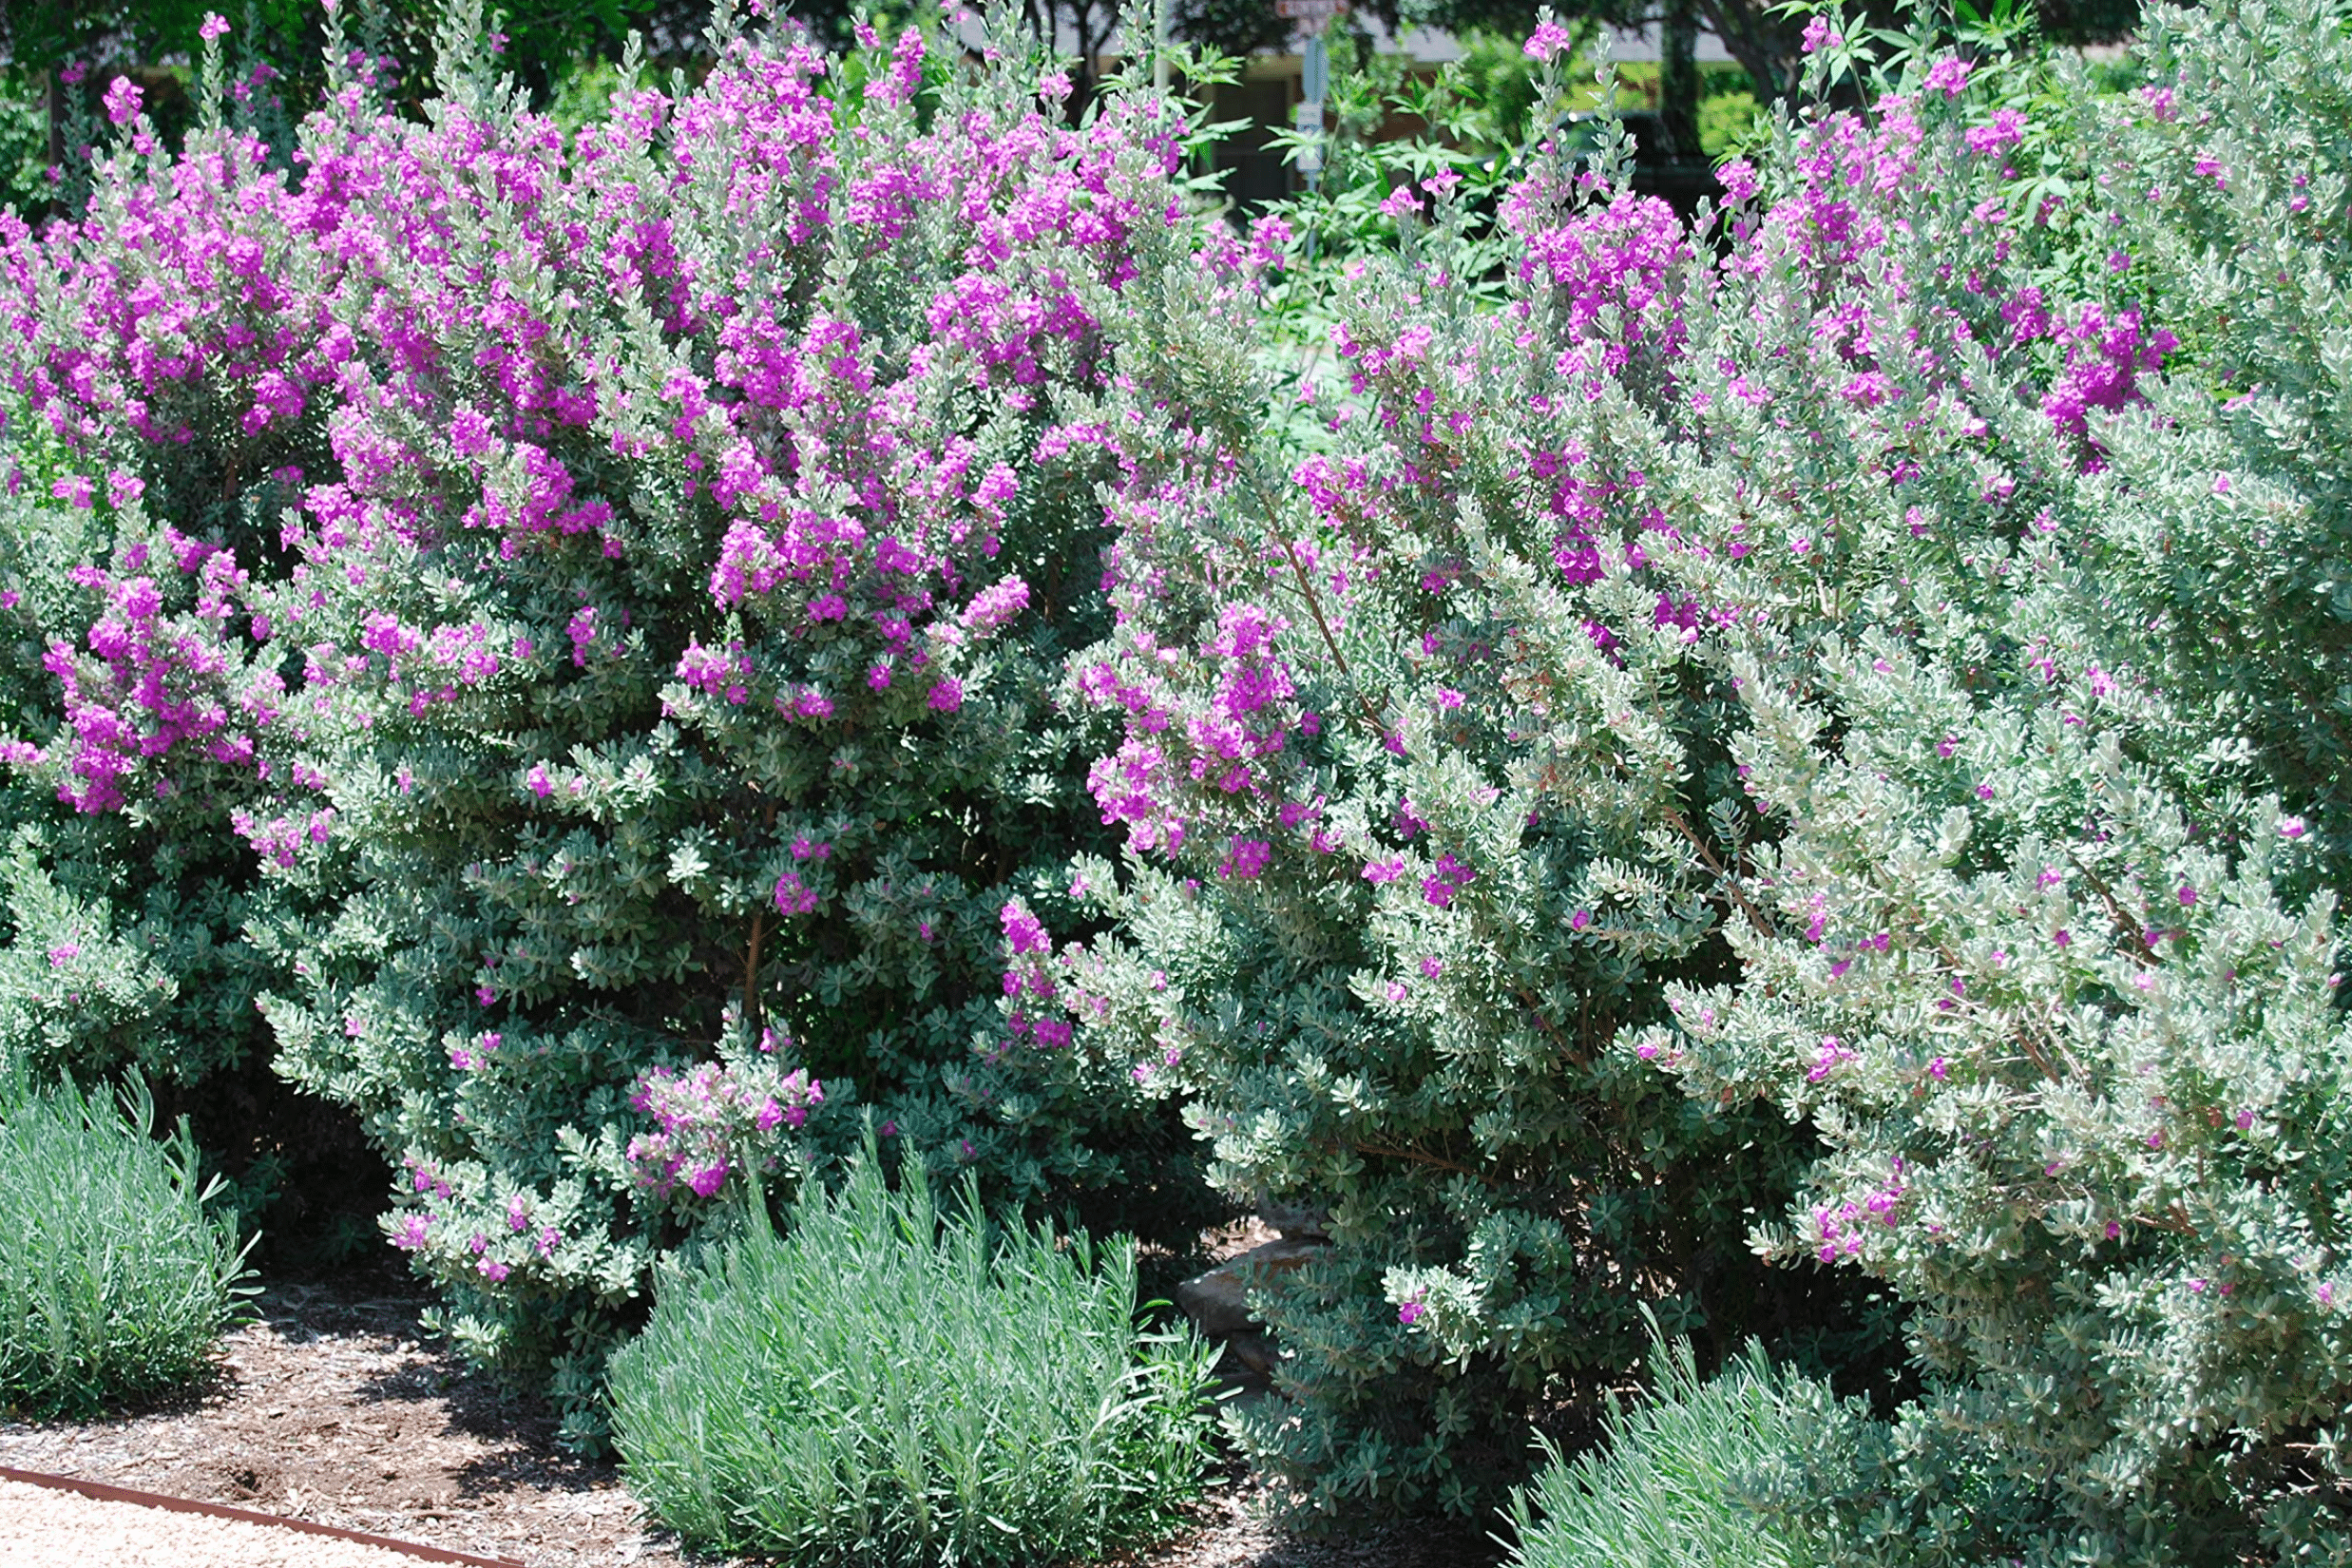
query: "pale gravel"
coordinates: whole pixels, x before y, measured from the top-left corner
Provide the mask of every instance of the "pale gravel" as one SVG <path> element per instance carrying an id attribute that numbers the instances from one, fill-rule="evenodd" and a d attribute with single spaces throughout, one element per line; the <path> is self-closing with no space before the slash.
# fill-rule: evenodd
<path id="1" fill-rule="evenodd" d="M 253 1522 L 174 1512 L 135 1503 L 98 1500 L 66 1491 L 0 1479 L 0 1560 L 12 1568 L 416 1568 L 421 1558 L 371 1545 Z"/>

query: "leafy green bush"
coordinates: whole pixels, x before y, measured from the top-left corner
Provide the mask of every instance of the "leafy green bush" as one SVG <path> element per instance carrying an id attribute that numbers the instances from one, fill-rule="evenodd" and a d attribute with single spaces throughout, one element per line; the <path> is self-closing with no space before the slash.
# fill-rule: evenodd
<path id="1" fill-rule="evenodd" d="M 1733 662 L 1748 725 L 1733 748 L 1761 825 L 1749 873 L 1762 918 L 1731 928 L 1738 982 L 1677 990 L 1673 1023 L 1635 1048 L 1674 1069 L 1701 1103 L 1770 1100 L 1828 1146 L 1787 1218 L 1756 1238 L 1784 1263 L 1851 1270 L 1900 1291 L 1924 1391 L 1890 1426 L 1824 1426 L 1779 1488 L 1785 1514 L 1836 1527 L 1851 1561 L 1914 1564 L 2340 1560 L 2352 1521 L 2344 1413 L 2351 1408 L 2352 1038 L 2342 998 L 2345 758 L 2344 430 L 2352 38 L 2342 4 L 2295 2 L 2257 10 L 2152 13 L 2146 88 L 2106 107 L 2084 150 L 2119 277 L 2150 271 L 2152 301 L 2195 357 L 2133 395 L 2071 411 L 2084 445 L 2073 468 L 2008 460 L 1970 497 L 1906 484 L 1922 525 L 1841 504 L 1841 557 L 1903 561 L 1904 580 L 1845 628 L 1784 606 Z M 1816 593 L 1825 610 L 1859 578 L 1826 558 Z M 1961 545 L 1945 562 L 1910 541 L 1941 535 Z M 1769 600 L 1754 576 L 1727 590 L 1750 604 Z"/>
<path id="2" fill-rule="evenodd" d="M 1772 1527 L 1740 1497 L 1750 1473 L 1780 1459 L 1795 1444 L 1798 1408 L 1835 1405 L 1826 1386 L 1777 1368 L 1755 1343 L 1711 1379 L 1701 1379 L 1690 1341 L 1654 1342 L 1650 1369 L 1656 1383 L 1649 1397 L 1630 1407 L 1610 1397 L 1605 1445 L 1568 1461 L 1547 1442 L 1550 1463 L 1512 1499 L 1511 1512 L 1518 1539 L 1511 1560 L 1520 1568 L 1807 1568 L 1826 1559 L 1821 1541 Z"/>
<path id="3" fill-rule="evenodd" d="M 553 1377 L 575 1436 L 593 1441 L 601 1359 L 639 1320 L 656 1257 L 741 1211 L 718 1195 L 737 1165 L 848 1151 L 855 1101 L 934 1169 L 979 1171 L 992 1201 L 1123 1203 L 1116 1228 L 1185 1236 L 1195 1146 L 1173 1116 L 1046 1042 L 1015 1044 L 998 1016 L 1001 905 L 1054 886 L 1071 848 L 1106 837 L 1082 796 L 1087 733 L 1051 704 L 1064 651 L 1102 635 L 1100 405 L 1115 385 L 1121 299 L 1194 258 L 1180 194 L 1184 117 L 1130 76 L 1068 124 L 1069 78 L 1000 13 L 987 71 L 967 73 L 920 27 L 828 57 L 787 20 L 742 29 L 719 8 L 709 72 L 663 91 L 630 55 L 601 116 L 565 134 L 501 74 L 478 17 L 453 10 L 426 124 L 342 68 L 287 170 L 214 94 L 175 151 L 127 82 L 110 87 L 86 212 L 36 234 L 0 218 L 0 285 L 22 325 L 0 366 L 5 442 L 44 547 L 0 554 L 0 614 L 30 694 L 0 745 L 36 834 L 0 860 L 18 939 L 0 960 L 0 1033 L 86 1065 L 153 1017 L 199 1022 L 183 1054 L 244 1043 L 265 1019 L 279 1072 L 353 1112 L 403 1176 L 389 1235 L 442 1291 L 457 1343 L 482 1363 Z M 156 839 L 182 852 L 146 905 L 91 894 L 71 850 L 96 837 L 140 887 Z M 225 45 L 213 38 L 201 75 L 218 88 Z"/>
<path id="4" fill-rule="evenodd" d="M 1101 1249 L 1046 1229 L 996 1232 L 977 1216 L 978 1185 L 966 1176 L 961 1209 L 942 1220 L 917 1165 L 892 1194 L 870 1143 L 835 1195 L 807 1183 L 782 1239 L 761 1224 L 709 1268 L 668 1279 L 647 1329 L 611 1360 L 614 1434 L 633 1486 L 662 1520 L 698 1549 L 772 1552 L 795 1561 L 1010 1563 L 1088 1556 L 1164 1530 L 1176 1505 L 1197 1492 L 1212 1428 L 1206 1402 L 1212 1354 L 1188 1333 L 1138 1329 L 1133 1244 L 1123 1237 Z"/>
<path id="5" fill-rule="evenodd" d="M 208 1191 L 198 1186 L 198 1153 L 184 1119 L 167 1140 L 152 1139 L 153 1102 L 137 1080 L 124 1094 L 121 1113 L 102 1094 L 67 1084 L 36 1090 L 18 1073 L 0 1080 L 0 1139 L 9 1153 L 0 1169 L 0 1404 L 34 1416 L 80 1416 L 188 1383 L 204 1372 L 218 1336 L 236 1315 L 243 1253 L 228 1222 L 207 1212 Z"/>

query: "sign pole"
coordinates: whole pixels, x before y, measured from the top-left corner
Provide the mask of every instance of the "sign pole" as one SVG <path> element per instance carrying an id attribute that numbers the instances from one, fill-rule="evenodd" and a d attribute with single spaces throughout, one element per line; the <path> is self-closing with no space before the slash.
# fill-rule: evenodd
<path id="1" fill-rule="evenodd" d="M 1302 23 L 1309 34 L 1302 54 L 1301 99 L 1295 109 L 1295 125 L 1301 136 L 1296 164 L 1310 193 L 1318 192 L 1325 161 L 1325 104 L 1329 90 L 1329 52 L 1322 34 L 1333 17 L 1348 11 L 1349 0 L 1275 0 L 1275 15 Z M 1314 259 L 1316 234 L 1311 225 L 1307 235 L 1309 262 Z"/>

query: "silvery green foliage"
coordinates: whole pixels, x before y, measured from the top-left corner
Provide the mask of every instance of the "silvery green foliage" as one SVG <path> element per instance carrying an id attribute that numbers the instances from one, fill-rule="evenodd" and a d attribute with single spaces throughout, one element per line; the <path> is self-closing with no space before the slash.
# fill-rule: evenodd
<path id="1" fill-rule="evenodd" d="M 895 1152 L 985 1177 L 992 1199 L 1091 1204 L 1096 1222 L 1183 1234 L 1199 1214 L 1180 1128 L 1121 1075 L 1004 1029 L 998 909 L 1016 891 L 1050 903 L 1061 860 L 1096 835 L 1081 797 L 1084 729 L 1051 705 L 1061 655 L 1106 630 L 1094 484 L 1113 471 L 1094 426 L 1115 371 L 1121 292 L 1183 262 L 1180 112 L 1130 80 L 1070 124 L 1067 77 L 1004 14 L 981 70 L 951 67 L 919 26 L 831 58 L 786 21 L 743 30 L 722 7 L 707 76 L 660 87 L 626 69 L 609 115 L 568 135 L 499 77 L 477 27 L 452 13 L 424 123 L 404 121 L 340 66 L 293 173 L 216 116 L 173 150 L 119 82 L 86 216 L 34 233 L 5 223 L 12 441 L 48 464 L 17 481 L 90 527 L 39 655 L 52 716 L 7 755 L 80 820 L 161 823 L 259 889 L 238 931 L 287 1077 L 354 1112 L 400 1174 L 386 1231 L 443 1293 L 459 1342 L 486 1362 L 555 1375 L 579 1434 L 592 1437 L 600 1359 L 638 1314 L 656 1257 L 730 1225 L 745 1179 L 791 1176 L 851 1140 L 863 1104 Z"/>
<path id="2" fill-rule="evenodd" d="M 1504 214 L 1518 248 L 1500 312 L 1461 273 L 1471 227 L 1450 186 L 1400 189 L 1401 255 L 1350 268 L 1323 451 L 1301 462 L 1211 391 L 1242 382 L 1249 278 L 1212 270 L 1157 321 L 1167 347 L 1134 358 L 1145 403 L 1123 436 L 1114 638 L 1072 660 L 1073 697 L 1122 716 L 1124 740 L 1089 776 L 1106 817 L 1128 828 L 1128 859 L 1078 876 L 1119 932 L 1024 974 L 1022 1001 L 1074 1019 L 1086 1047 L 1183 1104 L 1227 1193 L 1328 1206 L 1333 1247 L 1257 1294 L 1288 1357 L 1276 1382 L 1294 1403 L 1236 1412 L 1236 1435 L 1310 1513 L 1475 1508 L 1525 1463 L 1528 1413 L 1583 1396 L 1640 1353 L 1645 1302 L 1676 1328 L 1734 1336 L 1768 1325 L 1793 1344 L 1853 1325 L 1803 1277 L 1765 1275 L 1743 1243 L 1750 1217 L 1783 1203 L 1810 1137 L 1748 1106 L 1706 1107 L 1613 1042 L 1660 1017 L 1666 980 L 1729 974 L 1715 870 L 1742 851 L 1741 797 L 1727 747 L 1737 704 L 1699 651 L 1715 616 L 1668 589 L 1674 486 L 1732 487 L 1682 451 L 1676 382 L 1710 272 L 1664 204 L 1618 193 L 1579 200 L 1576 167 L 1548 156 L 1518 180 Z"/>
<path id="3" fill-rule="evenodd" d="M 1325 450 L 1289 472 L 1249 429 L 1141 430 L 1119 495 L 1120 632 L 1072 667 L 1080 696 L 1124 717 L 1126 739 L 1091 775 L 1105 815 L 1129 827 L 1130 865 L 1084 874 L 1134 941 L 1062 954 L 1058 995 L 1094 1046 L 1186 1100 L 1228 1190 L 1329 1203 L 1331 1254 L 1261 1292 L 1298 1406 L 1236 1427 L 1313 1508 L 1463 1501 L 1500 1455 L 1494 1410 L 1574 1397 L 1579 1367 L 1623 1362 L 1626 1318 L 1643 1294 L 1718 1322 L 1729 1291 L 1704 1284 L 1821 1139 L 1794 1220 L 1756 1238 L 1800 1280 L 1863 1276 L 1905 1297 L 1927 1395 L 1895 1430 L 1913 1465 L 1809 1476 L 1813 1495 L 1897 1510 L 1864 1552 L 2128 1552 L 2158 1517 L 2242 1540 L 2252 1510 L 2293 1529 L 2301 1438 L 2342 1398 L 2329 1315 L 2337 1053 L 2327 906 L 2271 891 L 2313 883 L 2304 800 L 2266 794 L 2265 735 L 2215 701 L 2183 704 L 2147 657 L 2158 582 L 2185 598 L 2263 535 L 2260 513 L 2135 580 L 2112 571 L 2118 508 L 2227 519 L 2234 491 L 2204 458 L 2217 412 L 2183 401 L 2216 367 L 2180 363 L 2163 284 L 2123 249 L 2089 269 L 2083 255 L 2130 223 L 2113 123 L 2042 105 L 2027 67 L 1925 54 L 1903 60 L 1870 109 L 1785 119 L 1758 161 L 1726 167 L 1731 207 L 1692 250 L 1661 212 L 1558 168 L 1532 167 L 1505 212 L 1523 248 L 1502 313 L 1482 314 L 1454 268 L 1447 191 L 1398 191 L 1416 243 L 1355 267 Z M 1184 373 L 1233 374 L 1207 332 L 1169 349 L 1165 408 L 1185 408 Z M 2070 1317 L 2056 1304 L 2105 1255 L 2137 1294 Z M 2168 1371 L 2131 1359 L 2175 1321 L 2190 1326 Z M 2051 166 L 2089 168 L 2071 206 L 2043 203 Z M 2173 48 L 2220 59 L 2242 34 L 2219 23 Z M 1678 1116 L 1630 1067 L 1678 1076 L 1691 1102 Z M 2285 36 L 2332 40 L 2334 15 L 2306 12 Z M 2205 1359 L 2203 1311 L 2239 1358 Z"/>
<path id="4" fill-rule="evenodd" d="M 279 975 L 239 937 L 262 892 L 248 858 L 228 835 L 225 805 L 201 792 L 139 800 L 123 813 L 80 813 L 59 797 L 65 748 L 53 748 L 68 718 L 48 662 L 55 641 L 87 627 L 93 595 L 73 574 L 93 557 L 163 543 L 142 507 L 95 515 L 42 497 L 46 452 L 20 438 L 14 449 L 21 492 L 0 502 L 0 901 L 8 919 L 0 947 L 0 1060 L 14 1060 L 35 1072 L 97 1078 L 133 1065 L 152 1080 L 182 1090 L 267 1055 L 269 1030 L 255 1009 L 256 997 Z M 171 606 L 185 626 L 191 594 Z"/>
<path id="5" fill-rule="evenodd" d="M 1825 1418 L 1797 1457 L 1755 1478 L 1770 1507 L 1840 1529 L 1852 1560 L 1939 1563 L 2335 1560 L 2346 1527 L 2341 1424 L 2352 1400 L 2345 1246 L 2352 1163 L 2352 1039 L 2341 1006 L 2335 819 L 2343 777 L 2330 675 L 2339 640 L 2323 541 L 2341 504 L 2346 364 L 2340 327 L 2304 309 L 2342 296 L 2347 138 L 2344 16 L 2336 6 L 2161 16 L 2149 51 L 2155 85 L 2111 113 L 2087 157 L 2107 181 L 2123 254 L 2196 359 L 2084 427 L 2081 470 L 2012 468 L 2010 494 L 1925 518 L 1959 552 L 1874 586 L 1825 570 L 1821 602 L 1861 588 L 1874 610 L 1844 628 L 1780 613 L 1728 655 L 1747 709 L 1735 751 L 1768 832 L 1745 878 L 1765 918 L 1732 929 L 1737 981 L 1676 988 L 1673 1023 L 1639 1042 L 1708 1103 L 1761 1098 L 1817 1129 L 1827 1148 L 1786 1218 L 1759 1229 L 1758 1245 L 1792 1266 L 1855 1270 L 1898 1291 L 1925 1391 L 1888 1425 Z M 1864 535 L 1890 556 L 1905 549 L 1889 518 Z"/>
<path id="6" fill-rule="evenodd" d="M 2250 747 L 2252 789 L 2278 787 L 2308 819 L 2326 884 L 2342 887 L 2348 855 L 2345 761 L 2352 727 L 2352 51 L 2341 8 L 2293 0 L 2228 13 L 2152 11 L 2142 58 L 2149 86 L 2102 105 L 2088 149 L 2113 216 L 2113 244 L 2151 294 L 2151 307 L 2193 354 L 2194 369 L 2151 390 L 2152 419 L 2125 421 L 2105 439 L 2116 457 L 2084 500 L 2102 525 L 2094 568 L 2114 613 L 2110 630 L 2146 678 L 2171 695 L 2199 729 Z"/>

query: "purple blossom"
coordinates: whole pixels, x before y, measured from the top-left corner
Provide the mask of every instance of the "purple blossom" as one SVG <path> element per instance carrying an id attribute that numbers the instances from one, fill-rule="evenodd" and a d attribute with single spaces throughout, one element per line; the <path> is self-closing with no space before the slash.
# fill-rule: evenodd
<path id="1" fill-rule="evenodd" d="M 1547 19 L 1539 24 L 1522 46 L 1525 57 L 1540 62 L 1549 61 L 1573 46 L 1573 36 L 1565 27 L 1555 21 Z"/>
<path id="2" fill-rule="evenodd" d="M 1265 870 L 1271 859 L 1272 846 L 1268 841 L 1236 836 L 1232 840 L 1230 852 L 1220 870 L 1221 875 L 1246 880 L 1257 877 Z"/>
<path id="3" fill-rule="evenodd" d="M 1937 60 L 1929 68 L 1922 84 L 1923 91 L 1941 91 L 1949 98 L 1958 98 L 1963 93 L 1974 67 L 1973 63 L 1956 56 L 1945 56 Z"/>
<path id="4" fill-rule="evenodd" d="M 1042 926 L 1024 905 L 1015 900 L 1004 905 L 1000 913 L 1005 940 L 1015 956 L 1044 953 L 1050 950 L 1050 941 Z"/>
<path id="5" fill-rule="evenodd" d="M 140 115 L 143 98 L 143 90 L 126 76 L 118 76 L 110 83 L 103 96 L 103 106 L 109 122 L 118 126 L 127 125 Z"/>
<path id="6" fill-rule="evenodd" d="M 2022 140 L 2026 123 L 2023 113 L 2019 110 L 2004 108 L 1996 111 L 1990 124 L 1969 128 L 1962 138 L 1970 150 L 1980 155 L 1993 155 L 2018 144 Z"/>

